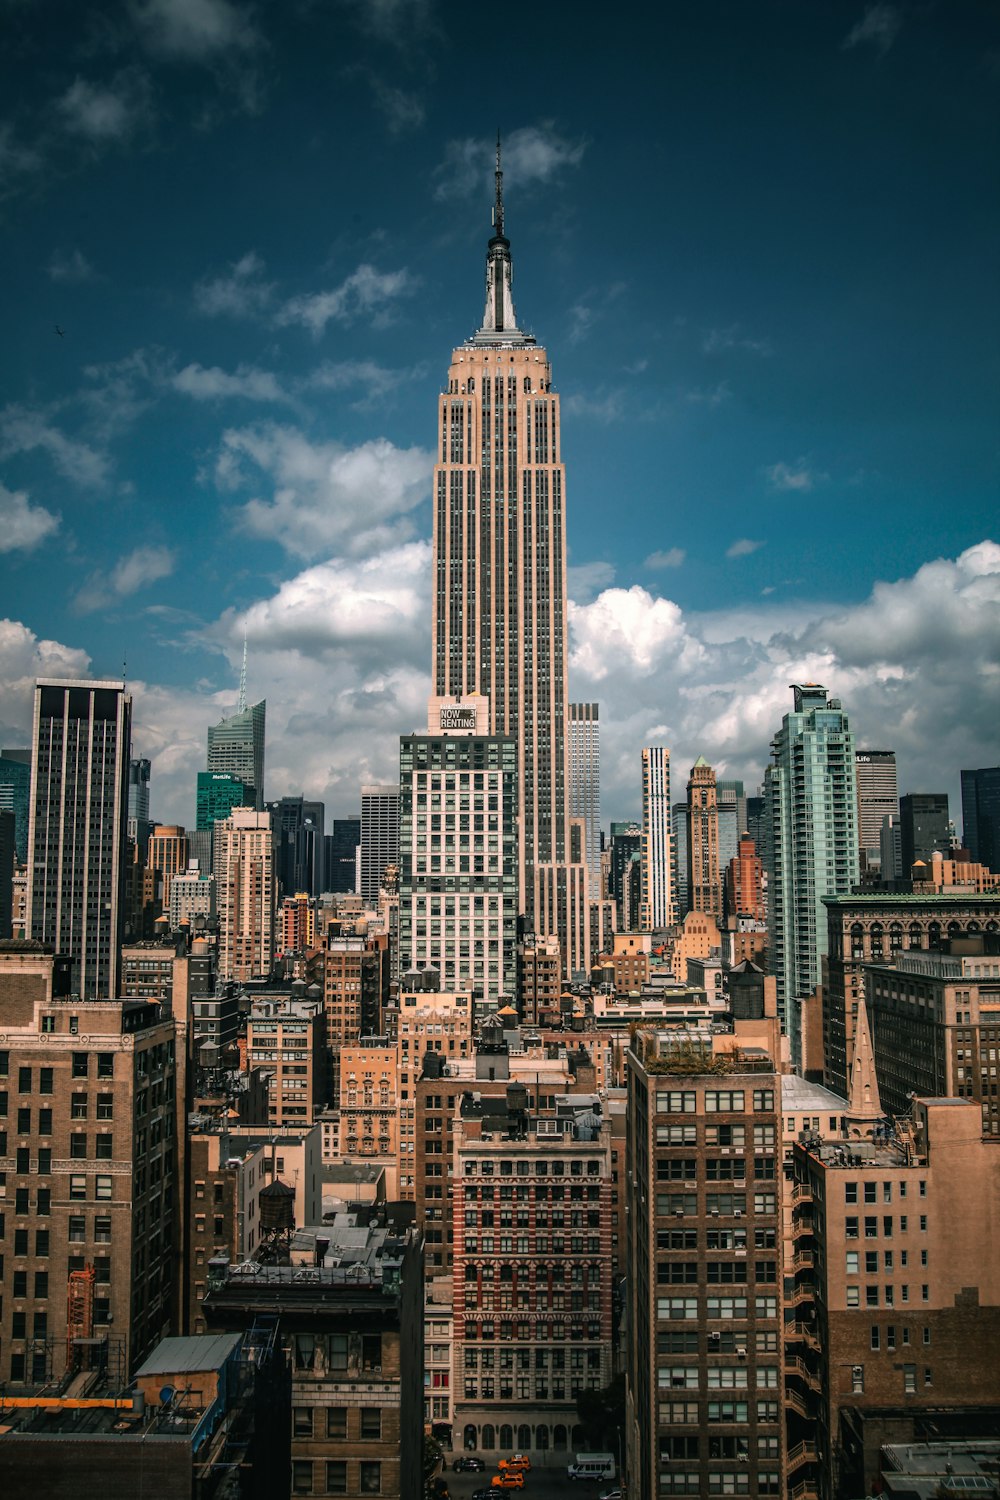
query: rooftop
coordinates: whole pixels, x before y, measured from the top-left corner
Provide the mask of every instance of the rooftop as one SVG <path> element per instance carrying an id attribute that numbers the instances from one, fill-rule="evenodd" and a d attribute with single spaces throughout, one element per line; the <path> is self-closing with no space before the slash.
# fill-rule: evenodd
<path id="1" fill-rule="evenodd" d="M 179 1374 L 220 1369 L 241 1345 L 241 1334 L 224 1334 L 164 1338 L 136 1373 L 136 1379 L 155 1374 Z"/>
<path id="2" fill-rule="evenodd" d="M 809 1081 L 796 1074 L 782 1074 L 781 1079 L 781 1101 L 782 1109 L 787 1112 L 810 1110 L 822 1113 L 842 1113 L 848 1108 L 848 1101 L 821 1085 Z"/>

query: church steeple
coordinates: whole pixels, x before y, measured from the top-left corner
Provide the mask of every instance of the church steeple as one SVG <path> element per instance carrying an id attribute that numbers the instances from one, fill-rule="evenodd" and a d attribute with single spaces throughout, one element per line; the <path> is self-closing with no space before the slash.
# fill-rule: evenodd
<path id="1" fill-rule="evenodd" d="M 493 212 L 493 235 L 488 244 L 486 267 L 486 301 L 482 325 L 475 336 L 476 343 L 495 342 L 522 344 L 531 341 L 531 335 L 526 336 L 518 329 L 512 294 L 512 262 L 509 243 L 504 230 L 503 174 L 501 159 L 501 143 L 498 131 L 496 154 L 495 181 L 495 202 Z"/>
<path id="2" fill-rule="evenodd" d="M 872 1126 L 883 1119 L 870 1029 L 865 1001 L 862 996 L 859 1000 L 854 1035 L 854 1054 L 850 1080 L 850 1099 L 846 1119 L 851 1135 L 870 1135 Z"/>

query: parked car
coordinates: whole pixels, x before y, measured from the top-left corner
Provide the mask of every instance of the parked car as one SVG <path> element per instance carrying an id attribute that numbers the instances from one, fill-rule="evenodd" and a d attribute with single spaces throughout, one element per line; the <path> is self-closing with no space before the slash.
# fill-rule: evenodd
<path id="1" fill-rule="evenodd" d="M 472 1500 L 507 1500 L 500 1489 L 492 1488 L 484 1488 L 473 1491 Z"/>
<path id="2" fill-rule="evenodd" d="M 453 1472 L 480 1472 L 485 1470 L 485 1461 L 476 1456 L 462 1456 L 454 1460 L 452 1466 Z"/>
<path id="3" fill-rule="evenodd" d="M 520 1489 L 524 1487 L 525 1478 L 524 1473 L 520 1470 L 503 1469 L 492 1478 L 491 1483 L 494 1487 L 501 1489 L 515 1488 Z"/>
<path id="4" fill-rule="evenodd" d="M 502 1470 L 518 1470 L 524 1473 L 529 1473 L 532 1467 L 530 1459 L 527 1455 L 521 1454 L 513 1454 L 509 1458 L 501 1459 L 498 1464 L 498 1468 Z"/>
<path id="5" fill-rule="evenodd" d="M 615 1487 L 603 1490 L 599 1496 L 599 1500 L 624 1500 L 624 1490 L 620 1487 Z"/>

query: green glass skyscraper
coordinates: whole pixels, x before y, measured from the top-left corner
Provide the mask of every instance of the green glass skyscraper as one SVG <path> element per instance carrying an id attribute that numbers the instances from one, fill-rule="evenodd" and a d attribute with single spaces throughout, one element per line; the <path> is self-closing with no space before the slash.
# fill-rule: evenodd
<path id="1" fill-rule="evenodd" d="M 828 699 L 825 687 L 811 683 L 792 685 L 794 705 L 771 744 L 772 760 L 765 774 L 766 826 L 765 864 L 768 876 L 768 943 L 770 972 L 776 976 L 779 1011 L 791 1042 L 793 1060 L 797 1065 L 801 1057 L 800 1016 L 796 1000 L 812 993 L 819 982 L 827 940 L 827 925 L 823 897 L 850 893 L 859 876 L 854 737 L 839 700 Z"/>
<path id="2" fill-rule="evenodd" d="M 196 799 L 196 829 L 201 830 L 211 830 L 216 822 L 229 816 L 233 807 L 253 806 L 253 794 L 238 777 L 226 772 L 208 771 L 198 773 Z"/>

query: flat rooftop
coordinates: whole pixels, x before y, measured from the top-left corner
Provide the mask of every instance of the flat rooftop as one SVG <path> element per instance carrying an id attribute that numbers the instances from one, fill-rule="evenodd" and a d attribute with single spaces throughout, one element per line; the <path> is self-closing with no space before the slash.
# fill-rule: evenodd
<path id="1" fill-rule="evenodd" d="M 833 1114 L 842 1113 L 849 1107 L 847 1100 L 821 1085 L 807 1080 L 796 1074 L 783 1074 L 780 1078 L 782 1109 L 791 1112 L 810 1110 L 820 1113 Z"/>

